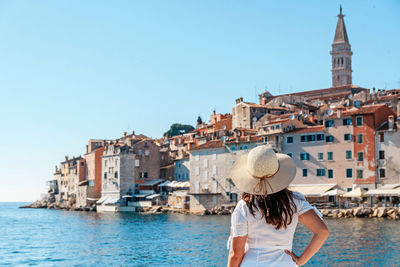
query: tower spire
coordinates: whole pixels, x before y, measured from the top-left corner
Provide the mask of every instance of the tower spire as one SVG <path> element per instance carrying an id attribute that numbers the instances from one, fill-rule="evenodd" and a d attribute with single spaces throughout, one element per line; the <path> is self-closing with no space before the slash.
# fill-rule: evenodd
<path id="1" fill-rule="evenodd" d="M 352 78 L 351 59 L 352 53 L 344 21 L 344 16 L 342 12 L 342 6 L 340 5 L 340 10 L 338 17 L 334 39 L 332 46 L 332 50 L 330 53 L 332 57 L 332 86 L 335 87 L 341 86 L 348 85 L 352 84 Z"/>

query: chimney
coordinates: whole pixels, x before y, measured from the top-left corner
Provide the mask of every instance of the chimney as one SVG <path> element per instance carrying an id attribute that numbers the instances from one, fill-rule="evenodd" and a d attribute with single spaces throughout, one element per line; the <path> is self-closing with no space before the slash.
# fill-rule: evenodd
<path id="1" fill-rule="evenodd" d="M 90 152 L 88 151 L 89 147 L 90 146 L 86 145 L 86 153 Z"/>
<path id="2" fill-rule="evenodd" d="M 127 136 L 127 132 L 123 132 L 123 136 L 126 137 Z"/>
<path id="3" fill-rule="evenodd" d="M 236 104 L 240 104 L 239 103 L 243 102 L 243 97 L 239 97 L 241 98 L 236 99 Z"/>
<path id="4" fill-rule="evenodd" d="M 341 115 L 342 111 L 343 110 L 339 109 L 337 111 L 337 118 L 341 118 Z"/>
<path id="5" fill-rule="evenodd" d="M 392 115 L 391 114 L 388 118 L 388 129 L 389 131 L 393 131 L 394 121 L 394 116 Z"/>
<path id="6" fill-rule="evenodd" d="M 65 156 L 65 161 L 68 161 L 69 157 L 68 159 L 68 156 Z"/>

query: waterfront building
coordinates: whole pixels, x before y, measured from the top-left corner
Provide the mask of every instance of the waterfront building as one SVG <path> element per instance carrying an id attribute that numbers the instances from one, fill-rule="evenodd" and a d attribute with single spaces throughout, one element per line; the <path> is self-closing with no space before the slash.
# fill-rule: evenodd
<path id="1" fill-rule="evenodd" d="M 135 139 L 131 140 L 132 147 L 135 152 L 135 165 L 134 172 L 136 183 L 140 184 L 145 182 L 150 179 L 160 179 L 160 146 L 156 144 L 154 140 L 147 138 L 139 140 Z"/>
<path id="2" fill-rule="evenodd" d="M 399 153 L 400 147 L 399 122 L 394 115 L 390 115 L 387 120 L 382 123 L 376 130 L 375 139 L 376 149 L 375 153 L 377 169 L 377 182 L 382 185 L 396 184 L 400 184 L 400 157 Z"/>
<path id="3" fill-rule="evenodd" d="M 202 212 L 207 209 L 208 210 L 218 206 L 235 204 L 238 201 L 239 191 L 234 185 L 230 177 L 230 171 L 236 159 L 253 148 L 258 144 L 259 138 L 255 136 L 248 136 L 241 138 L 237 137 L 237 140 L 225 142 L 221 140 L 212 140 L 200 146 L 193 148 L 189 151 L 190 155 L 189 163 L 190 177 L 190 210 L 193 212 Z"/>
<path id="4" fill-rule="evenodd" d="M 177 181 L 187 181 L 189 180 L 190 172 L 190 160 L 189 154 L 188 156 L 174 161 L 174 179 Z"/>
<path id="5" fill-rule="evenodd" d="M 121 206 L 127 206 L 127 202 L 124 196 L 129 195 L 133 195 L 135 192 L 135 152 L 131 145 L 121 143 L 117 141 L 114 141 L 106 144 L 102 158 L 102 185 L 101 198 L 97 202 L 97 211 L 101 212 L 104 211 L 119 211 Z"/>
<path id="6" fill-rule="evenodd" d="M 65 161 L 61 162 L 60 172 L 59 175 L 60 183 L 59 192 L 60 196 L 58 197 L 59 201 L 68 201 L 68 204 L 71 205 L 75 204 L 76 200 L 76 193 L 78 182 L 77 168 L 78 162 L 82 157 L 74 157 L 70 158 L 66 155 Z"/>

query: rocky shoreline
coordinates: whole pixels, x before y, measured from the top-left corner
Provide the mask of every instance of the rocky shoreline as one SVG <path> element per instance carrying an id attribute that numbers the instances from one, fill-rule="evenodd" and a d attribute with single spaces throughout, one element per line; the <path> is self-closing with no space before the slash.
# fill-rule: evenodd
<path id="1" fill-rule="evenodd" d="M 359 207 L 348 209 L 321 209 L 320 211 L 324 217 L 335 218 L 351 218 L 355 217 L 362 218 L 389 218 L 397 221 L 400 217 L 400 207 L 378 207 L 376 206 L 367 208 Z M 208 210 L 193 212 L 188 210 L 176 209 L 165 206 L 155 206 L 151 208 L 141 208 L 136 212 L 143 214 L 151 214 L 174 213 L 186 214 L 205 215 L 230 215 L 233 211 L 234 207 L 218 207 Z M 60 203 L 51 202 L 44 200 L 25 205 L 19 208 L 31 208 L 52 209 L 61 210 L 84 211 L 96 211 L 96 206 L 94 205 L 90 207 L 76 207 L 72 204 L 66 202 Z"/>

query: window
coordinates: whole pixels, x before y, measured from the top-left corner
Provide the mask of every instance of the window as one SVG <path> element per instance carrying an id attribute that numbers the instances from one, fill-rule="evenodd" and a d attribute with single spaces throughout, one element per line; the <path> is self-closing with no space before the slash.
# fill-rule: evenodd
<path id="1" fill-rule="evenodd" d="M 348 169 L 346 169 L 346 178 L 352 178 L 352 169 L 350 168 Z"/>
<path id="2" fill-rule="evenodd" d="M 213 165 L 213 174 L 217 174 L 217 166 L 215 165 Z"/>
<path id="3" fill-rule="evenodd" d="M 199 154 L 195 155 L 195 160 L 198 161 L 200 160 Z"/>
<path id="4" fill-rule="evenodd" d="M 279 136 L 275 136 L 275 143 L 278 144 L 279 142 Z"/>
<path id="5" fill-rule="evenodd" d="M 308 135 L 307 138 L 307 142 L 311 142 L 316 140 L 316 136 L 314 135 Z"/>
<path id="6" fill-rule="evenodd" d="M 89 186 L 94 186 L 94 180 L 90 180 L 88 183 Z"/>
<path id="7" fill-rule="evenodd" d="M 114 174 L 114 178 L 118 178 L 118 172 L 115 172 Z"/>
<path id="8" fill-rule="evenodd" d="M 357 172 L 357 178 L 359 179 L 363 178 L 363 170 L 362 169 L 358 169 Z"/>
<path id="9" fill-rule="evenodd" d="M 145 156 L 149 156 L 149 150 L 145 150 Z"/>
<path id="10" fill-rule="evenodd" d="M 300 160 L 309 160 L 309 153 L 301 153 L 300 156 Z"/>
<path id="11" fill-rule="evenodd" d="M 199 175 L 199 167 L 196 167 L 195 169 L 196 175 Z"/>
<path id="12" fill-rule="evenodd" d="M 302 171 L 303 177 L 307 177 L 308 175 L 308 169 L 302 169 Z"/>
<path id="13" fill-rule="evenodd" d="M 350 150 L 346 150 L 346 159 L 352 159 L 352 151 Z"/>
<path id="14" fill-rule="evenodd" d="M 293 154 L 290 152 L 286 154 L 291 157 L 292 158 L 293 158 Z"/>
<path id="15" fill-rule="evenodd" d="M 334 126 L 334 121 L 332 120 L 326 120 L 325 123 L 325 127 L 330 127 Z"/>
<path id="16" fill-rule="evenodd" d="M 325 169 L 317 169 L 317 176 L 325 176 Z"/>
<path id="17" fill-rule="evenodd" d="M 207 180 L 208 178 L 208 172 L 206 171 L 202 174 L 204 175 L 204 179 Z"/>
<path id="18" fill-rule="evenodd" d="M 235 146 L 232 146 L 231 149 L 231 151 L 235 151 L 236 150 Z"/>
<path id="19" fill-rule="evenodd" d="M 329 135 L 330 136 L 326 136 L 326 142 L 328 143 L 329 142 L 333 142 L 334 139 L 333 136 Z"/>
<path id="20" fill-rule="evenodd" d="M 362 134 L 358 134 L 357 137 L 357 142 L 358 144 L 362 144 L 363 142 L 363 135 Z"/>
<path id="21" fill-rule="evenodd" d="M 333 170 L 332 169 L 328 169 L 328 178 L 333 178 Z"/>
<path id="22" fill-rule="evenodd" d="M 379 152 L 379 159 L 381 160 L 385 159 L 385 151 L 381 150 Z"/>
<path id="23" fill-rule="evenodd" d="M 293 143 L 293 136 L 288 136 L 286 139 L 286 141 L 289 145 L 289 143 Z"/>
<path id="24" fill-rule="evenodd" d="M 358 152 L 357 155 L 357 161 L 363 161 L 364 160 L 363 157 L 363 152 Z"/>
<path id="25" fill-rule="evenodd" d="M 213 160 L 216 160 L 217 159 L 217 155 L 215 151 L 213 154 Z"/>
<path id="26" fill-rule="evenodd" d="M 143 175 L 144 178 L 148 178 L 148 173 L 146 172 L 144 172 Z"/>
<path id="27" fill-rule="evenodd" d="M 142 154 L 142 150 L 140 148 L 138 151 L 138 155 L 141 156 Z"/>
<path id="28" fill-rule="evenodd" d="M 208 168 L 208 159 L 204 159 L 204 168 Z"/>
<path id="29" fill-rule="evenodd" d="M 352 135 L 350 134 L 344 134 L 344 140 L 347 141 L 351 141 L 352 139 Z"/>
<path id="30" fill-rule="evenodd" d="M 118 165 L 118 159 L 115 159 L 115 165 Z"/>
<path id="31" fill-rule="evenodd" d="M 362 126 L 363 125 L 363 121 L 361 116 L 357 117 L 356 118 L 356 126 Z"/>
<path id="32" fill-rule="evenodd" d="M 323 141 L 324 139 L 324 134 L 317 134 L 317 141 Z"/>
<path id="33" fill-rule="evenodd" d="M 352 190 L 352 188 L 347 188 L 347 192 L 353 191 Z"/>
<path id="34" fill-rule="evenodd" d="M 379 177 L 381 178 L 385 178 L 386 177 L 385 173 L 386 175 L 385 170 L 384 168 L 380 168 L 379 171 Z"/>
<path id="35" fill-rule="evenodd" d="M 348 126 L 348 125 L 352 125 L 352 119 L 350 118 L 345 118 L 347 119 L 343 119 L 343 125 Z"/>
<path id="36" fill-rule="evenodd" d="M 384 142 L 384 133 L 379 133 L 379 142 Z"/>
<path id="37" fill-rule="evenodd" d="M 135 167 L 139 167 L 140 162 L 137 158 L 135 161 Z"/>
<path id="38" fill-rule="evenodd" d="M 306 142 L 306 136 L 304 135 L 302 135 L 300 139 L 301 139 L 301 142 Z"/>
<path id="39" fill-rule="evenodd" d="M 333 160 L 333 152 L 327 152 L 327 159 L 331 161 Z"/>
<path id="40" fill-rule="evenodd" d="M 247 144 L 246 146 L 245 144 L 243 147 L 244 150 L 247 150 L 248 148 Z"/>
<path id="41" fill-rule="evenodd" d="M 318 160 L 321 160 L 322 162 L 323 158 L 323 153 L 318 153 Z"/>
<path id="42" fill-rule="evenodd" d="M 108 178 L 107 177 L 107 172 L 105 172 L 104 175 L 104 179 Z"/>

